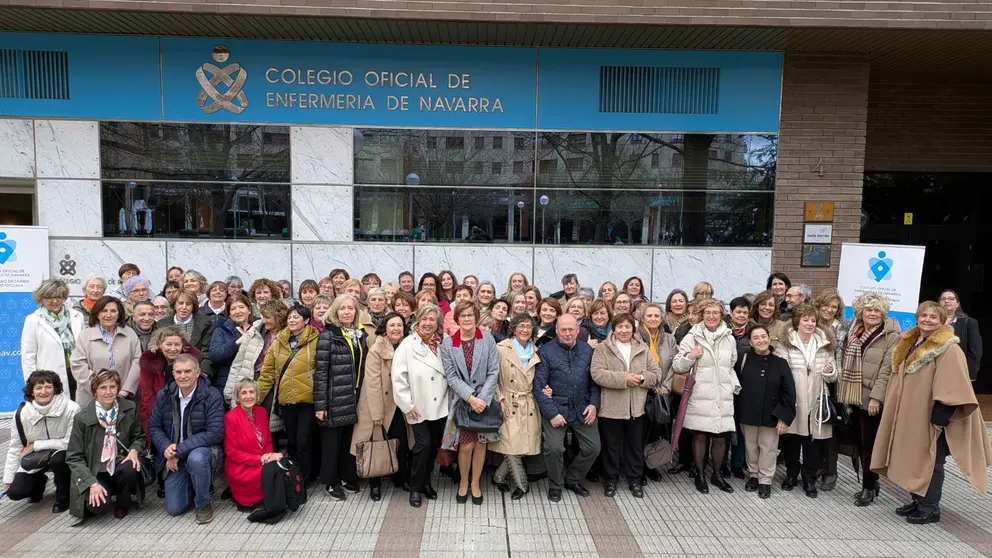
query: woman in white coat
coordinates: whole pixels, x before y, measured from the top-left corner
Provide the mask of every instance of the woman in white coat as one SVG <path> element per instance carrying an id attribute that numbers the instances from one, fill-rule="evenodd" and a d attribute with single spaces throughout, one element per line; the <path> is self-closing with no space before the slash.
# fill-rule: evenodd
<path id="1" fill-rule="evenodd" d="M 724 492 L 731 493 L 734 488 L 718 473 L 725 454 L 729 437 L 736 429 L 734 418 L 734 396 L 741 388 L 734 369 L 737 358 L 737 343 L 724 320 L 724 306 L 722 302 L 711 300 L 701 300 L 697 305 L 703 321 L 694 325 L 681 341 L 678 354 L 673 361 L 673 368 L 676 373 L 692 373 L 696 379 L 688 404 L 683 428 L 693 432 L 693 456 L 698 473 L 695 478 L 696 489 L 701 493 L 709 493 L 704 473 L 707 445 L 711 447 L 712 471 L 710 482 Z"/>
<path id="2" fill-rule="evenodd" d="M 817 498 L 815 478 L 821 466 L 823 453 L 826 444 L 832 437 L 832 426 L 823 421 L 820 402 L 827 392 L 826 384 L 836 382 L 839 374 L 835 364 L 834 338 L 832 334 L 818 327 L 818 312 L 813 306 L 801 305 L 792 310 L 791 326 L 775 348 L 775 354 L 785 359 L 791 368 L 796 388 L 796 416 L 787 433 L 780 438 L 787 468 L 786 478 L 781 487 L 788 492 L 798 485 L 798 477 L 801 471 L 804 491 L 809 498 Z M 802 455 L 802 465 L 800 465 L 800 451 Z"/>
<path id="3" fill-rule="evenodd" d="M 76 338 L 85 326 L 82 314 L 66 305 L 69 294 L 69 288 L 63 280 L 54 278 L 44 280 L 32 294 L 40 308 L 25 318 L 21 336 L 21 361 L 23 376 L 25 380 L 36 370 L 50 370 L 56 373 L 64 386 L 68 386 L 71 399 L 75 400 L 76 390 L 76 383 L 70 372 L 69 360 L 76 345 Z"/>
<path id="4" fill-rule="evenodd" d="M 441 312 L 438 306 L 428 303 L 419 305 L 412 328 L 413 332 L 401 342 L 394 352 L 392 367 L 393 396 L 398 408 L 402 411 L 413 431 L 414 442 L 410 457 L 410 489 L 409 502 L 412 507 L 422 506 L 422 495 L 432 500 L 436 499 L 437 493 L 430 483 L 431 473 L 441 444 L 448 411 L 448 385 L 439 353 L 440 346 L 443 336 L 440 328 Z"/>

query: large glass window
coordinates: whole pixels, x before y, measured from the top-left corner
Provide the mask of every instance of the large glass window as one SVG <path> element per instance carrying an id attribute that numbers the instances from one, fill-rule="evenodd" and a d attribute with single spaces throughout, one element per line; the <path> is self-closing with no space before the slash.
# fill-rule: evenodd
<path id="1" fill-rule="evenodd" d="M 601 244 L 723 246 L 771 246 L 772 238 L 777 135 L 663 134 L 361 129 L 355 139 L 355 236 L 361 239 L 486 242 L 529 242 L 551 244 Z"/>
<path id="2" fill-rule="evenodd" d="M 290 238 L 290 183 L 289 128 L 276 126 L 258 126 L 103 122 L 100 127 L 104 236 L 247 238 L 263 237 Z"/>

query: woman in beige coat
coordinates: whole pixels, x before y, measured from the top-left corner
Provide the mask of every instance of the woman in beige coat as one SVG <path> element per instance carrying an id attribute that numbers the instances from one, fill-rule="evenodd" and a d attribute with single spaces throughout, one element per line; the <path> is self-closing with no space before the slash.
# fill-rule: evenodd
<path id="1" fill-rule="evenodd" d="M 648 346 L 635 331 L 636 325 L 632 315 L 624 313 L 614 317 L 612 334 L 594 349 L 591 365 L 592 380 L 601 387 L 601 400 L 598 416 L 602 449 L 601 453 L 605 484 L 605 496 L 614 497 L 621 472 L 621 452 L 624 456 L 623 475 L 634 497 L 643 498 L 644 445 L 647 426 L 644 411 L 648 390 L 662 383 L 661 391 L 667 394 L 671 384 L 671 377 L 666 386 L 658 363 L 651 354 Z"/>
<path id="2" fill-rule="evenodd" d="M 357 443 L 375 439 L 398 439 L 397 456 L 398 468 L 393 477 L 393 485 L 409 491 L 408 448 L 412 437 L 402 413 L 397 407 L 393 395 L 391 371 L 395 349 L 406 336 L 407 332 L 405 320 L 399 313 L 389 312 L 383 316 L 376 330 L 375 340 L 371 345 L 365 361 L 365 376 L 357 407 L 358 421 L 353 430 L 350 452 L 357 457 Z M 377 501 L 381 500 L 381 477 L 369 478 L 370 500 Z"/>
<path id="3" fill-rule="evenodd" d="M 501 490 L 507 490 L 508 477 L 513 481 L 514 487 L 511 497 L 514 501 L 522 498 L 529 488 L 521 457 L 541 454 L 542 419 L 533 394 L 533 383 L 536 366 L 541 360 L 535 348 L 534 340 L 535 320 L 526 314 L 512 318 L 508 327 L 513 336 L 496 345 L 500 369 L 496 396 L 502 407 L 504 419 L 498 440 L 490 445 L 491 451 L 505 455 L 493 478 Z"/>
<path id="4" fill-rule="evenodd" d="M 93 402 L 89 380 L 91 373 L 106 368 L 116 370 L 121 377 L 120 396 L 133 400 L 139 386 L 139 362 L 142 352 L 139 338 L 133 330 L 125 325 L 124 305 L 115 297 L 103 296 L 93 305 L 88 327 L 80 332 L 70 360 L 71 372 L 75 379 L 77 387 L 75 400 L 82 408 Z"/>
<path id="5" fill-rule="evenodd" d="M 786 478 L 782 486 L 783 490 L 790 491 L 797 486 L 800 472 L 803 478 L 803 488 L 807 497 L 814 498 L 818 496 L 815 481 L 816 474 L 821 466 L 825 440 L 829 440 L 833 434 L 831 425 L 825 422 L 821 400 L 826 395 L 827 383 L 835 383 L 839 375 L 835 365 L 834 337 L 818 327 L 818 313 L 812 306 L 800 305 L 793 309 L 791 327 L 775 349 L 775 354 L 785 359 L 789 364 L 796 387 L 796 417 L 788 431 L 780 440 L 787 467 Z M 800 464 L 800 451 L 802 455 L 802 464 Z"/>
<path id="6" fill-rule="evenodd" d="M 851 430 L 859 450 L 862 475 L 862 490 L 856 495 L 855 505 L 861 507 L 871 505 L 879 491 L 879 475 L 870 470 L 873 446 L 881 419 L 881 410 L 892 369 L 892 352 L 900 337 L 900 326 L 896 320 L 885 317 L 889 310 L 889 301 L 883 294 L 867 292 L 853 300 L 855 318 L 848 331 L 841 333 L 846 340 L 838 363 L 842 375 L 839 380 L 837 392 L 839 402 L 851 406 Z"/>

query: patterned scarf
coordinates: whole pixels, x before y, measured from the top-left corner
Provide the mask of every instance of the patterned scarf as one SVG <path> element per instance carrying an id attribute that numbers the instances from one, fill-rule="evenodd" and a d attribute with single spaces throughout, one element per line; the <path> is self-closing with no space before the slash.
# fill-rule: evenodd
<path id="1" fill-rule="evenodd" d="M 838 398 L 841 403 L 860 407 L 862 403 L 862 387 L 863 347 L 879 327 L 869 330 L 862 325 L 849 340 L 844 352 L 843 369 L 838 394 Z"/>
<path id="2" fill-rule="evenodd" d="M 97 418 L 99 423 L 105 430 L 104 440 L 102 445 L 101 462 L 105 464 L 108 473 L 112 476 L 115 472 L 117 451 L 117 434 L 116 425 L 119 409 L 116 399 L 114 405 L 110 410 L 106 410 L 99 402 L 94 402 Z"/>
<path id="3" fill-rule="evenodd" d="M 117 370 L 115 358 L 113 348 L 113 342 L 115 335 L 107 331 L 102 325 L 97 325 L 98 328 L 103 340 L 108 344 L 109 358 L 109 363 L 111 369 Z"/>
<path id="4" fill-rule="evenodd" d="M 50 311 L 46 308 L 42 308 L 42 315 L 45 320 L 56 332 L 60 337 L 64 352 L 71 353 L 75 347 L 75 338 L 70 325 L 69 310 L 67 306 L 63 305 L 62 309 L 57 314 Z"/>
<path id="5" fill-rule="evenodd" d="M 670 312 L 667 312 L 665 318 L 665 322 L 671 332 L 674 333 L 685 322 L 687 318 L 687 314 L 683 314 L 680 318 L 676 316 Z"/>
<path id="6" fill-rule="evenodd" d="M 442 340 L 442 336 L 439 329 L 436 329 L 433 334 L 428 335 L 423 331 L 421 327 L 418 327 L 417 332 L 418 335 L 421 339 L 430 349 L 436 356 L 438 353 L 438 348 Z"/>

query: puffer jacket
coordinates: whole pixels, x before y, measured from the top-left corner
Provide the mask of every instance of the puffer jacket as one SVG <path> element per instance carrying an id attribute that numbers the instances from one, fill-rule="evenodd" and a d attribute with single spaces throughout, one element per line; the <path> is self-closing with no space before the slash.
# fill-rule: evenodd
<path id="1" fill-rule="evenodd" d="M 832 426 L 828 423 L 822 423 L 818 418 L 818 403 L 827 384 L 836 382 L 839 376 L 834 349 L 834 337 L 818 327 L 813 335 L 818 345 L 812 366 L 807 365 L 803 350 L 797 332 L 790 327 L 787 334 L 783 336 L 774 351 L 776 355 L 786 359 L 792 372 L 796 390 L 796 417 L 790 426 L 788 433 L 804 436 L 811 436 L 815 439 L 828 439 L 832 437 Z"/>
<path id="2" fill-rule="evenodd" d="M 867 347 L 862 347 L 862 408 L 866 409 L 870 400 L 875 398 L 880 404 L 884 402 L 888 383 L 892 370 L 892 354 L 901 334 L 901 328 L 897 320 L 886 318 L 883 324 L 883 331 L 868 343 Z M 854 321 L 844 334 L 845 342 L 845 348 L 860 327 L 860 321 Z M 839 371 L 843 372 L 843 351 L 838 351 L 839 357 L 837 364 Z"/>
<path id="3" fill-rule="evenodd" d="M 277 389 L 276 402 L 282 405 L 314 402 L 314 375 L 318 334 L 314 328 L 306 325 L 299 335 L 297 352 L 283 374 L 282 371 L 292 351 L 289 343 L 290 333 L 288 327 L 281 330 L 273 341 L 268 352 L 265 356 L 258 380 L 260 391 L 258 400 L 263 402 L 271 389 Z"/>
<path id="4" fill-rule="evenodd" d="M 35 402 L 25 402 L 19 413 L 19 418 L 28 444 L 33 444 L 35 451 L 47 450 L 64 451 L 68 446 L 74 417 L 81 408 L 70 399 L 68 393 L 56 394 L 52 401 L 44 407 L 38 407 Z M 16 474 L 20 472 L 27 472 L 20 466 L 21 452 L 23 448 L 16 420 L 11 419 L 10 436 L 2 483 L 12 483 Z"/>
<path id="5" fill-rule="evenodd" d="M 235 406 L 233 390 L 238 381 L 245 378 L 258 379 L 255 366 L 264 349 L 265 343 L 264 337 L 266 332 L 263 320 L 259 319 L 255 321 L 246 334 L 238 348 L 237 352 L 231 363 L 228 373 L 228 377 L 223 390 L 224 399 L 232 408 Z"/>
<path id="6" fill-rule="evenodd" d="M 664 383 L 659 365 L 650 353 L 648 344 L 635 335 L 631 339 L 630 365 L 628 367 L 620 352 L 614 332 L 594 349 L 591 365 L 591 377 L 601 388 L 601 405 L 597 414 L 603 418 L 624 420 L 635 419 L 643 415 L 648 389 Z M 630 387 L 625 383 L 628 374 L 644 375 L 644 381 L 641 386 Z M 669 388 L 672 380 L 668 379 Z"/>
<path id="7" fill-rule="evenodd" d="M 177 429 L 175 423 L 180 417 L 180 390 L 177 384 L 173 383 L 157 395 L 154 409 L 148 424 L 148 428 L 155 454 L 155 469 L 161 471 L 165 464 L 164 450 L 172 444 L 177 444 L 176 451 L 181 459 L 186 457 L 192 450 L 203 447 L 207 447 L 219 452 L 224 440 L 224 408 L 223 399 L 219 391 L 212 387 L 208 379 L 201 374 L 191 399 L 182 416 L 182 423 Z M 183 434 L 181 443 L 179 436 Z"/>
<path id="8" fill-rule="evenodd" d="M 363 330 L 358 339 L 349 340 L 339 326 L 328 323 L 317 343 L 316 368 L 314 386 L 314 399 L 315 411 L 326 411 L 326 418 L 320 425 L 324 427 L 339 427 L 356 424 L 358 420 L 357 405 L 359 394 L 364 377 L 365 357 L 368 350 Z"/>
<path id="9" fill-rule="evenodd" d="M 734 417 L 734 397 L 741 389 L 734 367 L 737 361 L 737 343 L 728 327 L 722 320 L 713 333 L 708 332 L 702 322 L 691 327 L 680 344 L 678 356 L 674 359 L 673 368 L 676 373 L 689 373 L 695 366 L 695 382 L 687 408 L 684 424 L 684 428 L 701 432 L 712 433 L 734 432 L 736 428 Z M 703 349 L 703 354 L 696 360 L 690 359 L 689 354 L 696 345 Z"/>
<path id="10" fill-rule="evenodd" d="M 147 439 L 151 441 L 147 427 L 149 419 L 153 411 L 157 395 L 169 384 L 174 383 L 171 371 L 172 366 L 158 347 L 162 340 L 160 336 L 154 336 L 149 346 L 150 350 L 142 354 L 139 360 L 140 373 L 138 395 L 138 408 L 140 420 Z M 201 354 L 196 348 L 184 342 L 183 352 L 195 357 L 202 364 Z"/>
<path id="11" fill-rule="evenodd" d="M 592 380 L 590 372 L 593 349 L 587 344 L 577 340 L 571 348 L 561 342 L 560 338 L 556 338 L 541 348 L 540 353 L 541 361 L 536 365 L 533 386 L 533 391 L 544 418 L 550 421 L 559 414 L 571 425 L 583 420 L 583 412 L 589 404 L 599 409 L 600 405 L 601 391 L 599 386 Z M 551 386 L 553 395 L 549 398 L 542 392 L 545 386 Z"/>

